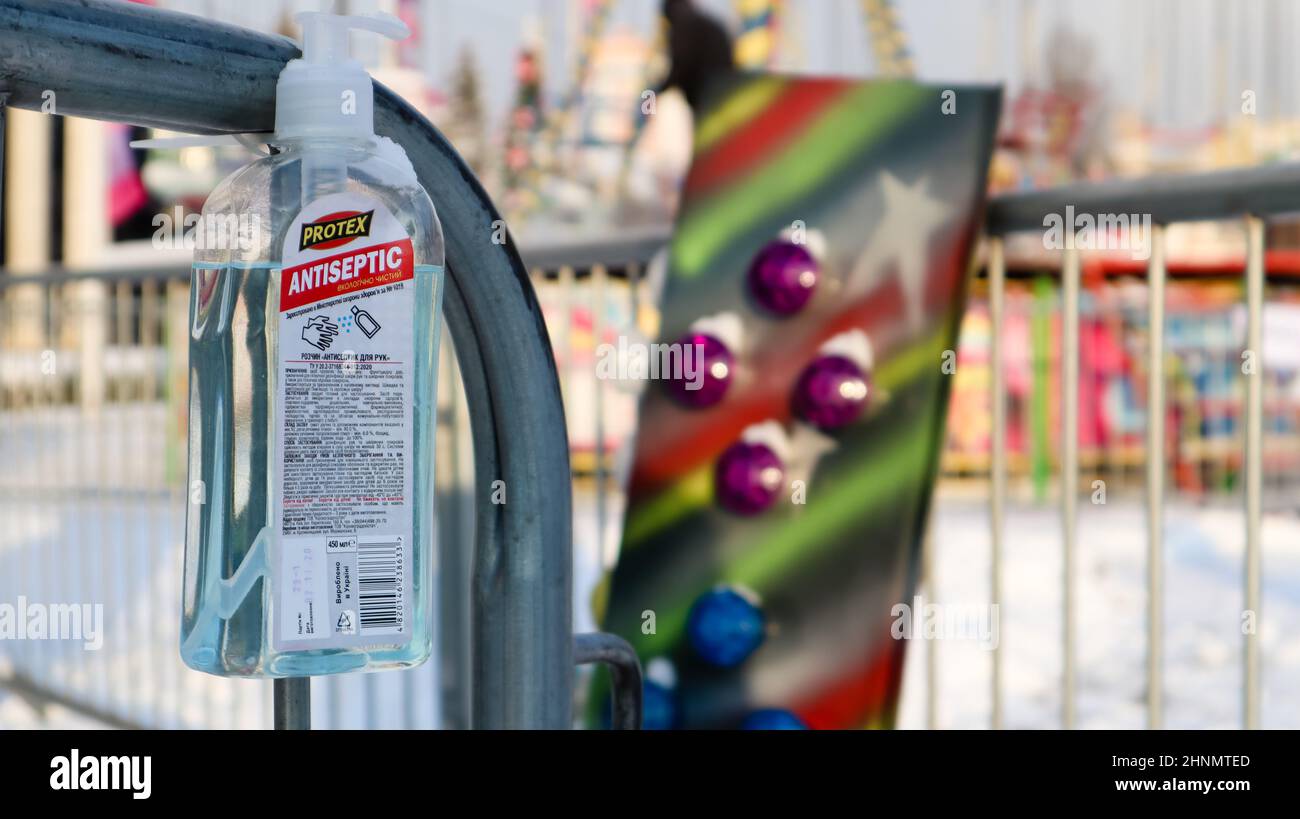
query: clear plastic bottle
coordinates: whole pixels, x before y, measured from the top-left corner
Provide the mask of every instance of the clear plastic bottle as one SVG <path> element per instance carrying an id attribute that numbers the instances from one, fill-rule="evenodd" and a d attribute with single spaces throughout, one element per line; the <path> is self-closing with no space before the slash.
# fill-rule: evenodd
<path id="1" fill-rule="evenodd" d="M 428 658 L 432 644 L 433 449 L 444 252 L 436 211 L 400 147 L 373 134 L 371 81 L 358 64 L 344 60 L 347 27 L 364 28 L 397 37 L 405 27 L 393 18 L 357 18 L 304 13 L 304 59 L 291 62 L 279 80 L 275 153 L 241 168 L 216 187 L 203 208 L 203 225 L 239 225 L 239 243 L 197 251 L 191 289 L 189 478 L 181 652 L 187 666 L 218 675 L 265 677 L 298 676 L 413 666 Z M 356 106 L 334 108 L 352 92 Z"/>

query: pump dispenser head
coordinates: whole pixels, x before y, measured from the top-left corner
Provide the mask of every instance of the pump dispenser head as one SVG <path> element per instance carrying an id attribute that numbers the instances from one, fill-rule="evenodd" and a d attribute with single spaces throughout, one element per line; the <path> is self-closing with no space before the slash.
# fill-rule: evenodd
<path id="1" fill-rule="evenodd" d="M 348 36 L 351 29 L 370 31 L 395 40 L 403 39 L 411 34 L 406 24 L 397 18 L 386 14 L 358 16 L 316 12 L 301 12 L 295 18 L 303 28 L 302 58 L 289 61 L 278 77 L 275 132 L 279 138 L 316 137 L 368 138 L 374 135 L 373 118 L 373 87 L 371 78 L 360 63 L 350 58 Z"/>

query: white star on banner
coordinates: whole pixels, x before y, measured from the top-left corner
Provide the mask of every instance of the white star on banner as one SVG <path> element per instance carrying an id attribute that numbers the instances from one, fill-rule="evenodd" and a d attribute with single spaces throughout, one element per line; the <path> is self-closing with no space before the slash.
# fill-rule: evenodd
<path id="1" fill-rule="evenodd" d="M 902 292 L 909 329 L 916 329 L 921 321 L 923 309 L 922 301 L 927 271 L 930 236 L 950 219 L 949 209 L 942 201 L 929 196 L 929 177 L 921 177 L 910 187 L 888 171 L 881 173 L 880 185 L 883 197 L 883 214 L 857 263 L 845 283 L 845 298 L 854 298 L 875 284 L 880 272 L 886 269 L 893 260 Z"/>

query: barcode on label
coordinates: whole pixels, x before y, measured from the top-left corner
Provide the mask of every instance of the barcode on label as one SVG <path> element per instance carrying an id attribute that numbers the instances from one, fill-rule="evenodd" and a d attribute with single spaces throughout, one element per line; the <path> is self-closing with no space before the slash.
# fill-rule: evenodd
<path id="1" fill-rule="evenodd" d="M 371 541 L 358 540 L 358 568 L 357 572 L 360 628 L 363 633 L 380 631 L 401 632 L 403 623 L 402 599 L 403 561 L 402 538 Z"/>

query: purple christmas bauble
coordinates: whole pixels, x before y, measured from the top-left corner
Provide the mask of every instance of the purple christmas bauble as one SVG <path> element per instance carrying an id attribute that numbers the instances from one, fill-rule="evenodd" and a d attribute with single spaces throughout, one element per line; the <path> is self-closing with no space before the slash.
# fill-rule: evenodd
<path id="1" fill-rule="evenodd" d="M 715 490 L 719 503 L 727 510 L 740 515 L 755 515 L 765 510 L 773 503 L 781 489 L 784 479 L 784 467 L 779 457 L 766 445 L 741 441 L 734 444 L 725 451 L 716 463 L 714 476 Z"/>
<path id="2" fill-rule="evenodd" d="M 820 277 L 820 266 L 805 246 L 779 239 L 768 244 L 756 255 L 749 270 L 748 279 L 750 290 L 757 302 L 766 309 L 779 315 L 787 316 L 797 312 L 808 302 Z"/>
<path id="3" fill-rule="evenodd" d="M 683 351 L 683 366 L 680 373 L 672 373 L 666 383 L 669 392 L 678 402 L 687 407 L 698 408 L 713 406 L 722 400 L 731 382 L 734 365 L 734 355 L 718 338 L 702 333 L 691 333 L 681 338 L 678 343 Z"/>
<path id="4" fill-rule="evenodd" d="M 851 423 L 860 416 L 867 404 L 871 390 L 870 376 L 849 358 L 838 355 L 821 355 L 807 366 L 796 383 L 793 399 L 793 410 L 798 417 L 808 423 L 823 429 L 835 429 Z"/>

